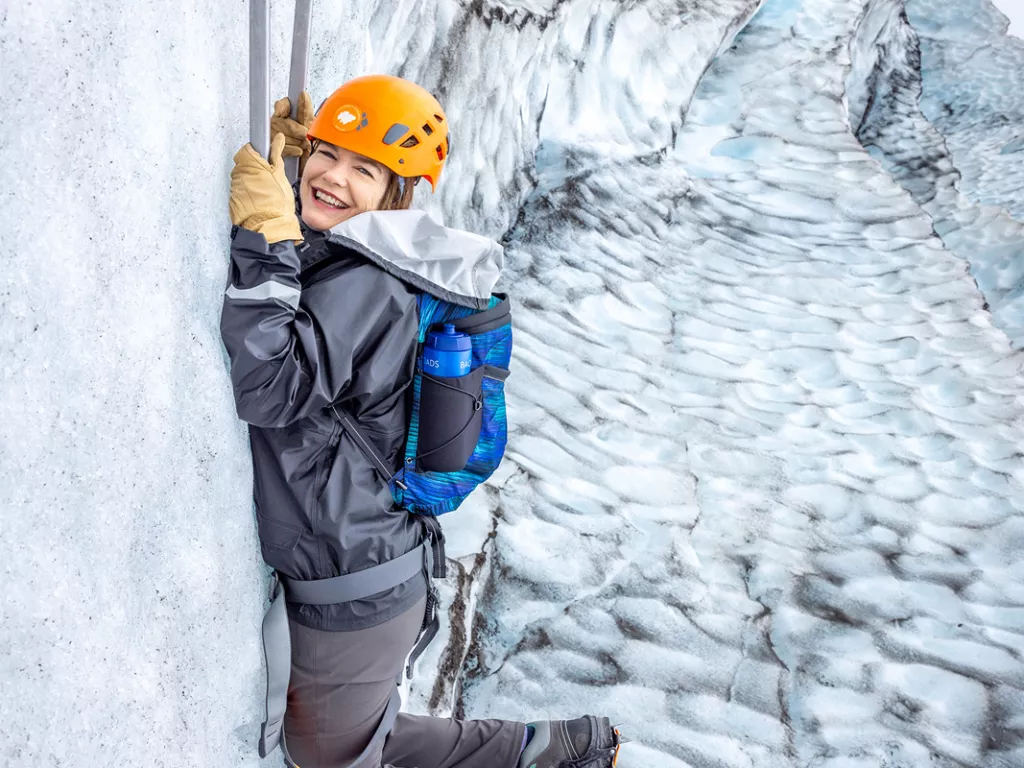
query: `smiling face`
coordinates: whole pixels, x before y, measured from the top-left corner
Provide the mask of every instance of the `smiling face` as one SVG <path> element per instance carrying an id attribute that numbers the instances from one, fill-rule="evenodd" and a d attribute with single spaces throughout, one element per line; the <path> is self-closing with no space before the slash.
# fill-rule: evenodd
<path id="1" fill-rule="evenodd" d="M 319 142 L 316 151 L 311 154 L 305 166 L 300 185 L 300 197 L 303 221 L 314 230 L 326 231 L 360 213 L 381 208 L 392 172 L 380 164 L 361 155 L 325 142 Z"/>

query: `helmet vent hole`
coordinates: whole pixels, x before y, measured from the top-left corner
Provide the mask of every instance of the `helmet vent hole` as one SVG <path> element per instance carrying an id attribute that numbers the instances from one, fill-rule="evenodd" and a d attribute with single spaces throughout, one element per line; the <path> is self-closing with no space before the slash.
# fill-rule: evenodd
<path id="1" fill-rule="evenodd" d="M 400 144 L 401 147 L 406 148 L 411 148 L 417 146 L 420 142 L 418 138 L 414 134 Z"/>
<path id="2" fill-rule="evenodd" d="M 396 123 L 389 128 L 383 139 L 383 144 L 390 146 L 403 137 L 410 130 L 406 125 Z"/>
<path id="3" fill-rule="evenodd" d="M 440 123 L 444 122 L 444 118 L 441 115 L 435 114 L 434 117 L 437 122 Z"/>
<path id="4" fill-rule="evenodd" d="M 436 151 L 437 157 L 439 161 L 443 161 L 444 159 L 444 153 L 442 148 L 439 144 L 436 148 Z"/>
<path id="5" fill-rule="evenodd" d="M 424 132 L 427 136 L 429 136 L 434 132 L 430 125 L 425 123 L 422 127 Z"/>

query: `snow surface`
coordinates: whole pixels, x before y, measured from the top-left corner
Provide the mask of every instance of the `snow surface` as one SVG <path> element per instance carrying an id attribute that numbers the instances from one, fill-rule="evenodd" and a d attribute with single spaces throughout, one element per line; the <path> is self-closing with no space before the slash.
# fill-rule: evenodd
<path id="1" fill-rule="evenodd" d="M 516 317 L 509 455 L 492 482 L 445 522 L 454 576 L 442 585 L 451 624 L 421 662 L 406 703 L 412 711 L 516 719 L 607 713 L 635 741 L 622 750 L 622 768 L 1003 768 L 1024 765 L 1024 517 L 1021 192 L 1023 152 L 1003 151 L 1019 137 L 1024 53 L 987 0 L 640 0 L 385 1 L 317 4 L 311 68 L 314 101 L 352 74 L 386 70 L 418 80 L 437 92 L 454 126 L 452 161 L 437 198 L 417 197 L 453 224 L 504 239 Z M 217 327 L 227 254 L 227 178 L 232 154 L 247 137 L 246 4 L 50 0 L 6 6 L 0 13 L 1 252 L 7 257 L 0 322 L 0 537 L 7 588 L 0 609 L 0 765 L 253 766 L 262 692 L 258 631 L 264 589 L 252 517 L 246 431 L 235 419 Z M 274 2 L 274 94 L 285 92 L 291 3 Z"/>

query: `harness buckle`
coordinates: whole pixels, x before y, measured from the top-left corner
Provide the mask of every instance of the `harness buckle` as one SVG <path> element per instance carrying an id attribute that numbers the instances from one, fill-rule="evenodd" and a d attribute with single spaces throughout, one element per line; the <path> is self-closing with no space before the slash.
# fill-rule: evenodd
<path id="1" fill-rule="evenodd" d="M 270 577 L 268 591 L 268 599 L 271 603 L 276 598 L 278 588 L 281 586 L 281 581 L 277 570 L 272 570 Z"/>

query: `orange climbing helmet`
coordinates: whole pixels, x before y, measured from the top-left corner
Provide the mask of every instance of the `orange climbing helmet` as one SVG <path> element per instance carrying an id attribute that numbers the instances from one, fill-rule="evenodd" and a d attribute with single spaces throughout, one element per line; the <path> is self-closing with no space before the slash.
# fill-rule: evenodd
<path id="1" fill-rule="evenodd" d="M 369 75 L 350 80 L 333 92 L 320 107 L 308 131 L 309 140 L 322 140 L 377 161 L 402 177 L 424 176 L 435 191 L 450 150 L 450 136 L 444 111 L 436 99 L 421 86 L 401 78 L 387 75 Z"/>

